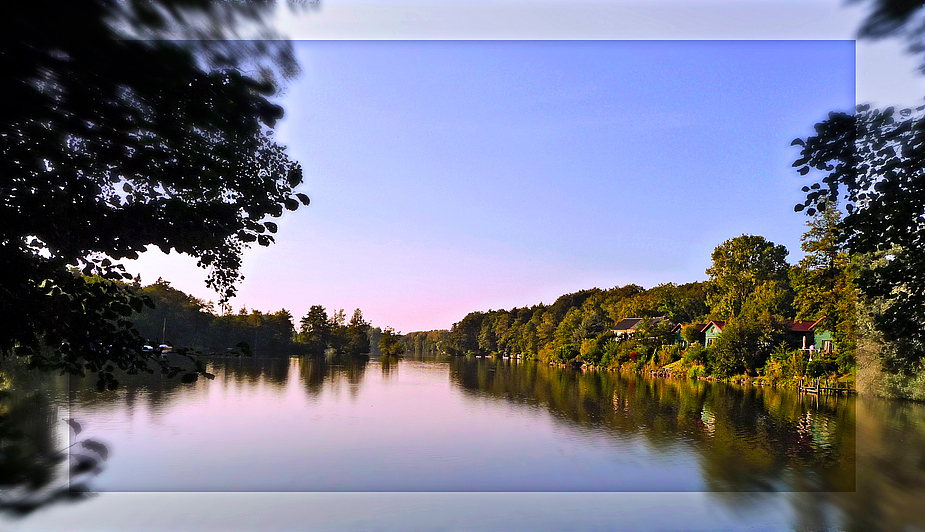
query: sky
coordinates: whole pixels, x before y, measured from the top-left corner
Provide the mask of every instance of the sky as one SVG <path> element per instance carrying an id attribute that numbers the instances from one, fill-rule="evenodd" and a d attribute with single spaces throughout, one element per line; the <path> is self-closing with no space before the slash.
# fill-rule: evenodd
<path id="1" fill-rule="evenodd" d="M 799 240 L 806 219 L 792 211 L 804 183 L 790 165 L 799 153 L 790 140 L 805 135 L 832 110 L 850 111 L 857 101 L 894 103 L 920 81 L 910 73 L 915 66 L 896 43 L 857 44 L 852 39 L 859 16 L 835 2 L 804 2 L 776 23 L 765 3 L 754 0 L 725 7 L 694 2 L 635 4 L 544 3 L 535 9 L 507 0 L 478 4 L 390 1 L 375 3 L 337 2 L 306 13 L 281 16 L 278 26 L 293 38 L 303 74 L 289 85 L 280 102 L 287 111 L 276 135 L 306 172 L 299 190 L 311 196 L 311 205 L 282 216 L 276 245 L 245 252 L 242 282 L 233 309 L 290 310 L 297 320 L 317 303 L 330 310 L 360 308 L 373 326 L 391 326 L 402 332 L 448 328 L 469 312 L 553 302 L 559 295 L 587 288 L 703 281 L 713 247 L 740 234 L 759 234 L 790 249 L 790 263 L 800 259 Z M 203 300 L 215 300 L 193 259 L 150 251 L 129 266 L 147 284 L 160 277 Z"/>

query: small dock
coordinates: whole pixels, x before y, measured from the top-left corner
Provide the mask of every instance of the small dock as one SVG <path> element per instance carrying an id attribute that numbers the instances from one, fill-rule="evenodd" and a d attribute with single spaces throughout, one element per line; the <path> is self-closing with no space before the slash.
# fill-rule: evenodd
<path id="1" fill-rule="evenodd" d="M 836 386 L 822 385 L 830 383 L 817 381 L 808 383 L 802 382 L 799 387 L 799 391 L 802 393 L 819 395 L 820 393 L 833 394 L 842 394 L 840 393 L 849 394 L 855 393 L 857 391 L 847 386 L 844 387 L 839 387 L 836 382 Z"/>

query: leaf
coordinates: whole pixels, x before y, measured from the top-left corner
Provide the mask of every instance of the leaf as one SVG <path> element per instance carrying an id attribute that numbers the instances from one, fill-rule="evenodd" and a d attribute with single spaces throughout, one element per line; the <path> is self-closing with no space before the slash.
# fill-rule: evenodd
<path id="1" fill-rule="evenodd" d="M 285 208 L 288 210 L 293 211 L 297 210 L 299 206 L 299 202 L 291 198 L 286 198 L 284 201 Z"/>
<path id="2" fill-rule="evenodd" d="M 290 187 L 295 187 L 301 183 L 302 183 L 303 177 L 301 167 L 290 170 L 287 176 L 287 182 Z"/>
<path id="3" fill-rule="evenodd" d="M 274 234 L 278 231 L 278 227 L 276 223 L 267 221 L 269 222 L 264 222 L 264 225 L 269 232 Z"/>
<path id="4" fill-rule="evenodd" d="M 310 204 L 310 198 L 306 195 L 302 193 L 297 193 L 295 196 L 301 201 L 303 205 L 307 205 L 306 206 Z"/>
<path id="5" fill-rule="evenodd" d="M 75 435 L 80 433 L 81 431 L 81 427 L 79 423 L 75 420 L 72 418 L 70 418 L 65 420 L 68 425 L 74 430 L 75 434 Z"/>
<path id="6" fill-rule="evenodd" d="M 801 146 L 805 146 L 805 142 L 801 139 L 799 138 L 795 138 L 791 143 L 790 145 L 792 146 L 797 145 Z"/>
<path id="7" fill-rule="evenodd" d="M 800 212 L 804 210 L 805 206 L 802 204 L 796 204 L 794 207 L 794 211 L 796 212 Z"/>
<path id="8" fill-rule="evenodd" d="M 108 457 L 108 448 L 103 444 L 97 441 L 93 440 L 86 440 L 80 443 L 83 447 L 97 454 L 105 461 Z"/>
<path id="9" fill-rule="evenodd" d="M 82 455 L 72 455 L 72 456 L 76 462 L 71 468 L 72 475 L 76 475 L 90 471 L 96 468 L 98 461 L 90 457 Z"/>
<path id="10" fill-rule="evenodd" d="M 801 175 L 805 175 L 808 174 L 809 170 L 810 169 L 806 166 L 803 166 L 797 170 Z"/>

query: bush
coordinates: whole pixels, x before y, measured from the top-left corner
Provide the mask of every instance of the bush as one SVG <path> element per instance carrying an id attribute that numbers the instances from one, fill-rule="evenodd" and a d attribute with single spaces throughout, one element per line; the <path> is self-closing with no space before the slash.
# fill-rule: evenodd
<path id="1" fill-rule="evenodd" d="M 763 365 L 765 361 L 761 353 L 761 345 L 762 333 L 761 329 L 757 324 L 741 321 L 728 323 L 713 345 L 713 371 L 715 375 L 723 378 L 752 371 Z"/>
<path id="2" fill-rule="evenodd" d="M 681 359 L 681 346 L 677 344 L 675 344 L 668 346 L 663 346 L 658 353 L 658 366 L 664 366 Z"/>
<path id="3" fill-rule="evenodd" d="M 790 360 L 790 366 L 793 376 L 805 376 L 807 368 L 807 361 L 805 353 L 801 350 L 798 349 L 791 351 Z"/>
<path id="4" fill-rule="evenodd" d="M 766 361 L 765 365 L 760 372 L 769 382 L 777 382 L 789 378 L 789 369 L 787 365 L 776 358 L 771 357 Z"/>
<path id="5" fill-rule="evenodd" d="M 688 324 L 682 328 L 681 333 L 682 338 L 690 345 L 701 342 L 702 334 L 700 331 L 701 327 L 699 327 L 694 324 Z"/>
<path id="6" fill-rule="evenodd" d="M 705 367 L 699 364 L 693 364 L 688 371 L 688 377 L 692 379 L 697 379 L 702 377 L 706 375 Z"/>
<path id="7" fill-rule="evenodd" d="M 604 354 L 599 341 L 595 339 L 583 339 L 580 348 L 580 360 L 591 365 L 599 365 Z"/>
<path id="8" fill-rule="evenodd" d="M 705 362 L 705 348 L 699 342 L 695 342 L 688 347 L 684 352 L 682 356 L 684 363 L 688 365 Z"/>
<path id="9" fill-rule="evenodd" d="M 806 366 L 806 376 L 812 378 L 827 376 L 836 373 L 838 366 L 838 360 L 822 358 L 811 360 Z"/>

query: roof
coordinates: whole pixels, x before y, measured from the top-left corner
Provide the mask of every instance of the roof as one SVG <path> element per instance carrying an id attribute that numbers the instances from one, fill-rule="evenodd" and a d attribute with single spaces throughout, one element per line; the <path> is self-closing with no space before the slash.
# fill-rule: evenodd
<path id="1" fill-rule="evenodd" d="M 813 331 L 818 324 L 826 317 L 824 316 L 817 320 L 811 320 L 791 321 L 789 328 L 790 330 L 796 332 L 806 332 Z"/>
<path id="2" fill-rule="evenodd" d="M 687 324 L 685 323 L 678 323 L 672 328 L 671 332 L 675 332 L 682 328 L 687 326 L 692 325 L 702 332 L 702 331 L 706 324 L 700 323 Z"/>
<path id="3" fill-rule="evenodd" d="M 614 325 L 614 330 L 627 330 L 634 329 L 644 318 L 625 318 Z"/>
<path id="4" fill-rule="evenodd" d="M 703 325 L 700 332 L 704 332 L 708 329 L 711 324 L 721 331 L 726 324 L 726 321 L 713 320 Z"/>
<path id="5" fill-rule="evenodd" d="M 633 318 L 625 318 L 614 325 L 613 330 L 617 331 L 624 330 L 631 330 L 636 328 L 645 318 L 631 317 Z M 656 324 L 666 320 L 665 316 L 648 318 L 652 324 Z"/>

